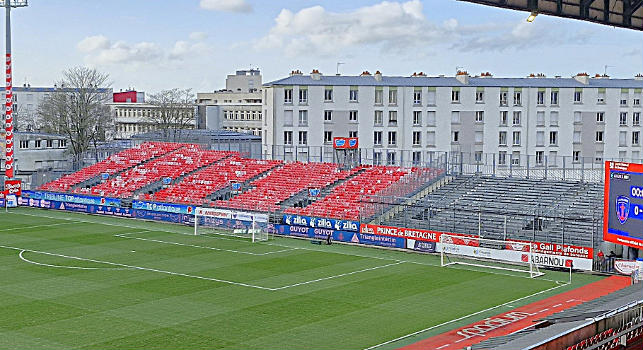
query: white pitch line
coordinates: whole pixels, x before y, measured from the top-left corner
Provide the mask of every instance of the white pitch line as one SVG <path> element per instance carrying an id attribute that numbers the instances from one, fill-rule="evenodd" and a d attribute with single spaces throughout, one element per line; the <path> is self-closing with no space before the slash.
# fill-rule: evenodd
<path id="1" fill-rule="evenodd" d="M 205 246 L 189 244 L 153 239 L 126 236 L 125 234 L 114 234 L 114 236 L 122 238 L 153 242 L 167 244 L 204 249 L 219 251 L 223 251 L 256 256 L 262 256 L 282 252 L 296 250 L 296 248 L 282 250 L 263 253 L 257 253 L 227 249 Z M 130 235 L 135 233 L 129 233 L 126 235 Z"/>
<path id="2" fill-rule="evenodd" d="M 274 290 L 271 288 L 263 287 L 245 283 L 231 281 L 220 279 L 181 273 L 157 269 L 124 264 L 117 263 L 106 261 L 78 257 L 41 251 L 22 248 L 0 245 L 0 248 L 2 248 L 23 251 L 36 253 L 53 256 L 61 257 L 65 258 L 104 264 L 138 270 L 148 271 L 173 275 L 217 282 L 265 290 Z"/>
<path id="3" fill-rule="evenodd" d="M 78 222 L 71 222 L 67 223 L 47 224 L 40 225 L 26 226 L 22 226 L 13 228 L 5 229 L 1 229 L 0 232 L 17 230 L 34 228 L 45 227 L 56 226 L 72 224 L 76 224 Z"/>
<path id="4" fill-rule="evenodd" d="M 558 285 L 551 288 L 534 293 L 517 299 L 513 300 L 482 310 L 451 320 L 411 333 L 373 346 L 363 349 L 366 350 L 370 350 L 402 340 L 431 330 L 437 328 L 471 317 L 508 305 L 541 294 L 548 292 L 561 287 L 565 286 L 567 284 L 561 284 L 563 285 Z"/>
<path id="5" fill-rule="evenodd" d="M 42 263 L 34 261 L 28 259 L 23 256 L 23 253 L 25 253 L 25 250 L 21 250 L 19 254 L 19 258 L 24 261 L 31 264 L 48 267 L 57 268 L 75 269 L 84 270 L 122 270 L 126 268 L 108 268 L 90 267 L 68 266 L 61 265 L 57 265 Z"/>
<path id="6" fill-rule="evenodd" d="M 405 263 L 405 261 L 399 261 L 394 263 L 373 267 L 359 270 L 341 274 L 331 276 L 312 280 L 293 284 L 280 287 L 272 289 L 276 290 L 281 290 L 294 287 L 313 283 L 337 278 L 355 274 L 374 270 L 388 267 Z"/>

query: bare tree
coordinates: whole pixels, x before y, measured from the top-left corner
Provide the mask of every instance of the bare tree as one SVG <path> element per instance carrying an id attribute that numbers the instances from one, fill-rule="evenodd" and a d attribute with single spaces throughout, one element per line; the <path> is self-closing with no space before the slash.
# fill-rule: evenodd
<path id="1" fill-rule="evenodd" d="M 147 115 L 149 122 L 153 124 L 157 130 L 161 131 L 164 138 L 176 140 L 180 135 L 181 130 L 186 129 L 191 129 L 195 127 L 195 116 L 194 103 L 195 97 L 191 89 L 181 89 L 175 88 L 168 90 L 164 90 L 149 96 L 147 102 L 155 107 L 151 113 Z"/>
<path id="2" fill-rule="evenodd" d="M 83 67 L 75 67 L 63 72 L 63 78 L 57 83 L 54 92 L 44 99 L 38 109 L 39 124 L 42 131 L 60 134 L 67 137 L 70 150 L 76 163 L 80 161 L 83 153 L 92 148 L 96 151 L 98 142 L 105 140 L 114 129 L 114 118 L 109 107 L 105 104 L 111 101 L 111 89 L 109 89 L 108 75 L 91 68 Z"/>

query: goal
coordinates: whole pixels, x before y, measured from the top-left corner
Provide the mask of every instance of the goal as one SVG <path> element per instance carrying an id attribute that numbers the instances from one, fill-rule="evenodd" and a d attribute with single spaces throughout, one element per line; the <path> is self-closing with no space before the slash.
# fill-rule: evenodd
<path id="1" fill-rule="evenodd" d="M 203 208 L 199 207 L 195 209 L 194 231 L 194 235 L 220 235 L 236 237 L 251 240 L 252 242 L 267 241 L 269 238 L 268 223 L 268 215 L 255 213 L 228 210 L 212 208 Z"/>
<path id="2" fill-rule="evenodd" d="M 505 241 L 481 238 L 472 236 L 468 236 L 441 234 L 437 248 L 440 252 L 441 256 L 441 266 L 463 265 L 485 269 L 494 269 L 508 271 L 514 274 L 520 275 L 525 274 L 531 278 L 535 278 L 544 275 L 534 262 L 532 251 L 532 244 L 528 242 Z"/>

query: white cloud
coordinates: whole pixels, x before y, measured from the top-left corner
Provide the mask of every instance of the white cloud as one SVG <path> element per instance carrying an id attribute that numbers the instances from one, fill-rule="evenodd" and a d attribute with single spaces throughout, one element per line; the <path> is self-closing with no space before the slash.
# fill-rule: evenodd
<path id="1" fill-rule="evenodd" d="M 199 41 L 195 42 L 182 41 L 178 41 L 170 48 L 163 48 L 160 44 L 149 42 L 140 42 L 131 44 L 123 41 L 112 41 L 108 38 L 102 35 L 88 37 L 80 41 L 77 45 L 78 50 L 85 54 L 85 61 L 90 64 L 101 65 L 131 64 L 142 63 L 160 63 L 170 60 L 174 61 L 181 60 L 197 55 L 205 54 L 208 52 L 209 46 Z M 194 34 L 189 36 L 194 40 L 203 37 L 204 33 Z"/>
<path id="2" fill-rule="evenodd" d="M 191 32 L 189 36 L 190 39 L 196 41 L 202 41 L 206 39 L 207 39 L 208 35 L 206 33 L 202 32 Z"/>
<path id="3" fill-rule="evenodd" d="M 245 0 L 200 0 L 200 7 L 207 10 L 244 13 L 245 12 L 252 12 L 252 6 Z"/>

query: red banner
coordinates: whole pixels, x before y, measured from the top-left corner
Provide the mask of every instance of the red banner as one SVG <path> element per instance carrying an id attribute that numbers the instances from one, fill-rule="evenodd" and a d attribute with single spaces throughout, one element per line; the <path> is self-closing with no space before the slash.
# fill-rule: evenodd
<path id="1" fill-rule="evenodd" d="M 379 235 L 424 241 L 435 242 L 440 242 L 441 235 L 445 234 L 449 235 L 447 243 L 459 245 L 475 246 L 479 246 L 479 242 L 476 236 L 449 233 L 427 230 L 404 228 L 366 224 L 360 224 L 360 233 Z"/>
<path id="2" fill-rule="evenodd" d="M 6 195 L 15 195 L 18 197 L 22 196 L 21 195 L 21 180 L 6 180 L 5 183 L 5 191 L 4 191 Z"/>
<path id="3" fill-rule="evenodd" d="M 14 178 L 14 163 L 13 118 L 13 109 L 12 86 L 12 69 L 11 54 L 7 54 L 6 57 L 6 102 L 5 109 L 6 115 L 5 124 L 6 138 L 5 140 L 6 144 L 5 153 L 5 174 L 6 178 Z"/>

